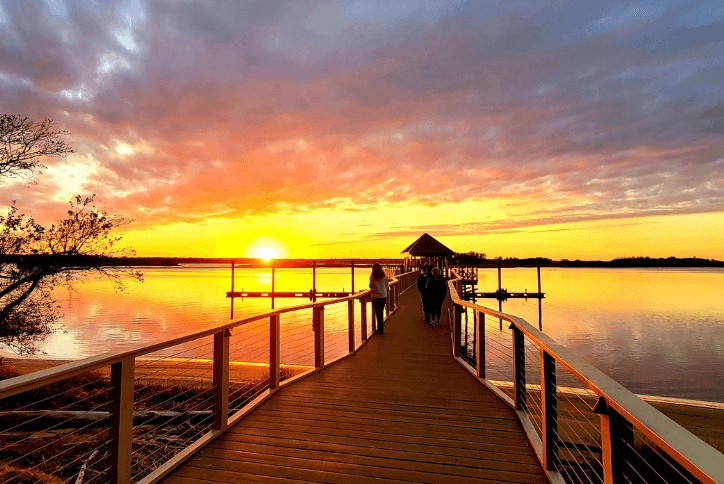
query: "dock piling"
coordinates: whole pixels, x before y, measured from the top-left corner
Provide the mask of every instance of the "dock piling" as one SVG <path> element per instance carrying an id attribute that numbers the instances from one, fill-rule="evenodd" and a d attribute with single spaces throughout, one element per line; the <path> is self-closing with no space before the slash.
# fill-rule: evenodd
<path id="1" fill-rule="evenodd" d="M 231 292 L 233 295 L 234 291 L 234 280 L 235 262 L 236 261 L 232 260 L 231 267 Z M 232 295 L 231 300 L 231 304 L 230 319 L 233 319 L 234 315 L 234 298 Z"/>

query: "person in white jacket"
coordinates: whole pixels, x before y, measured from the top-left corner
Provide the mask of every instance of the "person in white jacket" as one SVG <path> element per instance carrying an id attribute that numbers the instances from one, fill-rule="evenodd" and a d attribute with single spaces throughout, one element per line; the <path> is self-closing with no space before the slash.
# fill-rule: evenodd
<path id="1" fill-rule="evenodd" d="M 387 300 L 388 292 L 388 279 L 380 264 L 376 262 L 373 266 L 369 284 L 371 291 L 373 309 L 375 312 L 377 327 L 377 331 L 380 335 L 384 334 L 384 308 Z"/>

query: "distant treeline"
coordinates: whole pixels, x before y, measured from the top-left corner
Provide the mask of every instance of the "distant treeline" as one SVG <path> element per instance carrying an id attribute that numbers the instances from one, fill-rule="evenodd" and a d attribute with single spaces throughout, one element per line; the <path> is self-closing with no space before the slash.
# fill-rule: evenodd
<path id="1" fill-rule="evenodd" d="M 352 261 L 359 267 L 368 267 L 377 262 L 383 265 L 400 265 L 404 259 L 275 259 L 268 261 L 252 258 L 143 257 L 103 258 L 86 257 L 81 260 L 73 257 L 59 258 L 47 255 L 28 255 L 9 258 L 8 262 L 30 265 L 61 264 L 69 266 L 78 265 L 78 263 L 111 266 L 177 266 L 181 264 L 227 264 L 231 266 L 232 260 L 238 268 L 249 267 L 310 268 L 316 262 L 317 267 L 349 267 Z M 724 261 L 699 258 L 676 258 L 626 257 L 607 261 L 597 260 L 590 261 L 580 260 L 554 260 L 547 258 L 500 258 L 501 264 L 506 267 L 534 267 L 539 264 L 543 267 L 597 267 L 616 268 L 631 267 L 724 267 Z M 451 265 L 487 267 L 497 267 L 499 259 L 489 259 L 483 253 L 469 252 L 452 255 Z"/>
<path id="2" fill-rule="evenodd" d="M 353 259 L 273 259 L 269 261 L 253 258 L 223 258 L 155 257 L 126 257 L 106 260 L 107 265 L 128 266 L 177 266 L 181 264 L 226 264 L 230 266 L 233 260 L 236 267 L 267 267 L 290 268 L 301 268 L 312 267 L 316 261 L 317 267 L 349 267 Z M 385 265 L 399 265 L 403 259 L 354 259 L 355 266 L 370 266 L 376 262 Z"/>
<path id="3" fill-rule="evenodd" d="M 602 267 L 606 268 L 667 267 L 724 267 L 724 261 L 699 258 L 676 258 L 626 257 L 606 261 L 600 260 L 554 260 L 547 258 L 500 258 L 502 265 L 509 267 L 513 266 L 534 267 L 539 264 L 543 267 Z M 276 259 L 268 261 L 252 258 L 211 258 L 167 257 L 130 257 L 104 260 L 105 265 L 130 266 L 177 266 L 181 264 L 229 264 L 233 261 L 237 267 L 260 267 L 303 268 L 312 267 L 315 260 L 309 259 Z M 476 266 L 485 267 L 497 267 L 499 259 L 489 259 L 482 253 L 456 253 L 452 258 L 452 265 Z M 353 259 L 316 259 L 317 267 L 349 267 Z M 402 259 L 354 259 L 355 266 L 370 266 L 376 262 L 385 265 L 394 265 L 402 263 Z"/>
<path id="4" fill-rule="evenodd" d="M 513 266 L 534 267 L 539 264 L 543 267 L 592 267 L 615 268 L 660 267 L 724 267 L 724 261 L 699 258 L 678 258 L 674 257 L 662 258 L 640 257 L 625 257 L 607 261 L 597 260 L 587 261 L 578 259 L 574 260 L 563 259 L 558 261 L 547 258 L 504 258 L 500 259 L 502 265 L 509 267 Z M 453 265 L 488 267 L 497 267 L 499 259 L 487 259 L 485 254 L 475 253 L 467 253 L 453 255 Z"/>

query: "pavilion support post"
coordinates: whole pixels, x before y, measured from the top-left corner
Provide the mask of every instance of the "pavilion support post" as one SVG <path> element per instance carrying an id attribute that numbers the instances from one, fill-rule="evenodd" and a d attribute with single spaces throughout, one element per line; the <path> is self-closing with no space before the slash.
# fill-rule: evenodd
<path id="1" fill-rule="evenodd" d="M 502 289 L 502 275 L 501 258 L 498 258 L 498 291 L 500 292 Z"/>
<path id="2" fill-rule="evenodd" d="M 324 306 L 315 306 L 313 309 L 313 321 L 315 348 L 315 368 L 321 369 L 324 368 Z"/>
<path id="3" fill-rule="evenodd" d="M 231 265 L 231 302 L 230 319 L 233 319 L 234 315 L 234 295 L 233 297 L 234 290 L 235 268 L 235 261 L 232 260 Z"/>
<path id="4" fill-rule="evenodd" d="M 500 299 L 498 299 L 499 307 L 499 312 L 503 313 L 502 312 L 502 300 Z M 503 326 L 503 322 L 502 318 L 499 318 L 500 331 L 501 330 L 502 332 Z"/>
<path id="5" fill-rule="evenodd" d="M 542 291 L 541 281 L 540 266 L 540 259 L 538 259 L 537 264 L 537 270 L 538 292 L 538 303 L 539 325 L 539 330 L 543 331 L 542 330 L 542 295 L 541 297 Z"/>
<path id="6" fill-rule="evenodd" d="M 134 372 L 135 358 L 131 356 L 124 358 L 120 361 L 111 365 L 111 389 L 110 394 L 111 400 L 109 420 L 109 449 L 107 481 L 114 484 L 130 484 L 131 478 L 133 415 Z"/>

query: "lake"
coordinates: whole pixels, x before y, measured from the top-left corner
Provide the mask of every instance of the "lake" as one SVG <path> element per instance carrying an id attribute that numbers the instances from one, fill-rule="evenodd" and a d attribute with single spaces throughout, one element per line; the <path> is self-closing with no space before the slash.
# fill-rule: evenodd
<path id="1" fill-rule="evenodd" d="M 542 303 L 542 327 L 543 331 L 637 394 L 683 398 L 724 403 L 724 269 L 610 269 L 542 268 L 542 289 L 546 296 Z M 231 288 L 230 267 L 218 265 L 189 265 L 169 268 L 144 268 L 144 284 L 130 282 L 125 292 L 114 292 L 109 282 L 95 280 L 79 284 L 75 291 L 56 290 L 55 295 L 61 305 L 63 330 L 53 335 L 40 345 L 40 357 L 74 359 L 128 348 L 135 345 L 166 339 L 184 332 L 216 326 L 229 321 L 230 302 L 224 295 Z M 308 291 L 312 286 L 312 269 L 276 269 L 276 291 Z M 536 268 L 503 268 L 501 285 L 510 291 L 537 290 Z M 271 269 L 236 269 L 235 290 L 268 291 L 271 287 Z M 318 268 L 317 273 L 317 291 L 349 291 L 351 286 L 350 269 Z M 510 300 L 503 303 L 503 311 L 521 317 L 538 327 L 538 300 Z M 270 299 L 235 300 L 235 319 L 270 310 Z M 497 287 L 497 269 L 480 269 L 478 291 L 495 291 Z M 369 269 L 356 268 L 355 290 L 365 289 L 368 281 Z M 276 308 L 309 302 L 305 299 L 276 299 Z M 478 302 L 497 310 L 497 300 L 483 299 Z"/>

